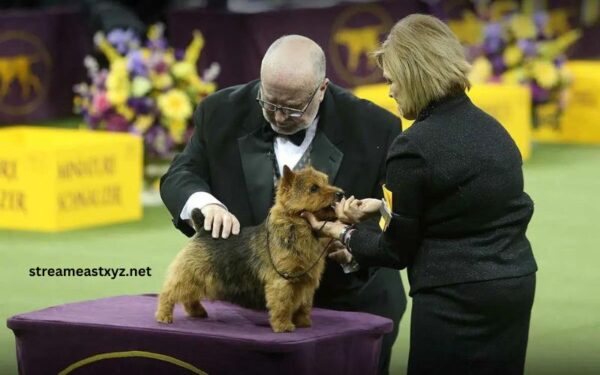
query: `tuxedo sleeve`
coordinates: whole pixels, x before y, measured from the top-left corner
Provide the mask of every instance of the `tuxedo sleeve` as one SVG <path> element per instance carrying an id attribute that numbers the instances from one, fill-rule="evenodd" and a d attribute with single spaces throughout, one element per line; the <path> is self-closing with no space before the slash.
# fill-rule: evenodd
<path id="1" fill-rule="evenodd" d="M 174 225 L 186 235 L 191 236 L 195 233 L 194 229 L 188 225 L 186 221 L 180 218 L 180 214 L 188 199 L 193 193 L 200 192 L 205 192 L 210 193 L 208 160 L 206 154 L 206 141 L 204 132 L 206 127 L 205 110 L 202 103 L 196 110 L 194 114 L 194 131 L 192 136 L 183 151 L 176 156 L 166 174 L 161 178 L 160 185 L 160 193 L 163 201 L 173 218 Z"/>
<path id="2" fill-rule="evenodd" d="M 389 225 L 385 231 L 362 225 L 351 236 L 349 246 L 357 262 L 362 266 L 379 266 L 398 269 L 402 269 L 406 267 L 418 249 L 421 241 L 421 221 L 425 191 L 429 174 L 427 163 L 420 151 L 405 135 L 400 135 L 393 144 L 387 157 L 386 188 L 392 192 L 392 217 Z"/>

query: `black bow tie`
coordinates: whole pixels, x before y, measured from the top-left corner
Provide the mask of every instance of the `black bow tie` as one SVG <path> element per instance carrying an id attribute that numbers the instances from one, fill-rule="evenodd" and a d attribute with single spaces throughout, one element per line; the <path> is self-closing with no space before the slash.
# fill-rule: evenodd
<path id="1" fill-rule="evenodd" d="M 269 142 L 273 142 L 274 138 L 277 136 L 289 139 L 291 142 L 297 146 L 300 146 L 304 140 L 306 133 L 306 129 L 303 129 L 293 134 L 288 135 L 275 132 L 272 128 L 270 124 L 266 123 L 262 130 L 262 136 L 265 141 Z"/>

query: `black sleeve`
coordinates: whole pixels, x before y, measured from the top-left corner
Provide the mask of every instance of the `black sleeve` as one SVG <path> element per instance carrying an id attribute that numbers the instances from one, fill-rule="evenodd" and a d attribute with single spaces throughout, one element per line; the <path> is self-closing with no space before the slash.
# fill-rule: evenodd
<path id="1" fill-rule="evenodd" d="M 389 225 L 385 232 L 360 225 L 351 237 L 349 246 L 357 262 L 363 266 L 379 266 L 398 269 L 404 269 L 420 245 L 420 219 L 422 215 L 425 189 L 429 173 L 426 161 L 417 146 L 412 143 L 406 135 L 400 135 L 394 142 L 388 155 L 387 163 L 386 188 L 392 192 L 393 216 Z"/>
<path id="2" fill-rule="evenodd" d="M 192 136 L 182 153 L 176 155 L 167 173 L 161 178 L 160 185 L 160 190 L 161 198 L 171 214 L 175 225 L 179 229 L 186 235 L 191 236 L 195 233 L 194 229 L 188 225 L 186 221 L 180 219 L 180 214 L 187 201 L 192 194 L 196 192 L 210 192 L 209 170 L 204 133 L 205 121 L 203 104 L 201 104 L 196 110 L 194 114 L 194 131 Z"/>

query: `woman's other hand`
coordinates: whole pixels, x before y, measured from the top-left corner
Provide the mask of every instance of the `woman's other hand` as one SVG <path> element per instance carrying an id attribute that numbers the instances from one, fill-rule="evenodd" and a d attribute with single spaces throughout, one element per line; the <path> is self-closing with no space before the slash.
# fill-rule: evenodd
<path id="1" fill-rule="evenodd" d="M 381 200 L 372 198 L 368 198 L 360 200 L 355 198 L 353 195 L 347 199 L 343 198 L 336 206 L 335 211 L 340 221 L 350 224 L 358 223 L 373 216 L 378 213 L 382 204 Z"/>

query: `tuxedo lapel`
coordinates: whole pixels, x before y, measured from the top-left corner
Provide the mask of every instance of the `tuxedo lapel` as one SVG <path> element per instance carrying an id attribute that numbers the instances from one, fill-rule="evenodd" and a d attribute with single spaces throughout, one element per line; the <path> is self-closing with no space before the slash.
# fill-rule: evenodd
<path id="1" fill-rule="evenodd" d="M 252 209 L 252 213 L 256 222 L 260 222 L 266 217 L 273 202 L 274 190 L 273 183 L 274 179 L 273 166 L 273 157 L 272 144 L 261 139 L 260 134 L 260 127 L 251 133 L 238 139 L 238 143 L 249 202 Z"/>
<path id="2" fill-rule="evenodd" d="M 342 162 L 343 156 L 343 152 L 336 146 L 342 143 L 343 139 L 343 124 L 340 119 L 340 114 L 337 112 L 342 109 L 337 108 L 333 99 L 332 87 L 329 87 L 319 110 L 319 125 L 312 144 L 311 157 L 311 162 L 314 168 L 323 172 L 329 176 L 329 181 L 332 185 L 335 180 Z"/>
<path id="3" fill-rule="evenodd" d="M 323 132 L 319 131 L 318 130 L 313 141 L 311 153 L 311 163 L 314 168 L 328 175 L 330 185 L 334 182 L 341 164 L 343 158 L 343 154 L 328 138 Z"/>

